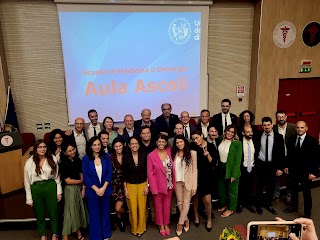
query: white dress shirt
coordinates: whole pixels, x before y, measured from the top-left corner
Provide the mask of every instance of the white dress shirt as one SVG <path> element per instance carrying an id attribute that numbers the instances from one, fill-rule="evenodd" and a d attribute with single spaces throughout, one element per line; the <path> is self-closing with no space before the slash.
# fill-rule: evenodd
<path id="1" fill-rule="evenodd" d="M 47 180 L 54 179 L 57 185 L 57 194 L 62 194 L 62 190 L 60 178 L 59 173 L 58 175 L 59 169 L 58 162 L 57 158 L 53 155 L 52 155 L 57 167 L 56 170 L 56 174 L 54 175 L 51 174 L 52 169 L 48 163 L 46 158 L 41 169 L 41 174 L 37 175 L 36 171 L 36 165 L 34 161 L 32 156 L 26 161 L 24 169 L 24 183 L 26 194 L 26 203 L 29 204 L 33 204 L 33 201 L 31 191 L 31 185 L 32 185 L 36 182 Z"/>
<path id="2" fill-rule="evenodd" d="M 251 154 L 251 158 L 252 166 L 254 166 L 254 156 L 255 150 L 254 145 L 252 139 L 249 140 L 251 141 L 249 141 L 244 138 L 243 141 L 243 156 L 244 154 L 243 166 L 246 167 L 248 166 L 248 145 L 250 145 Z"/>
<path id="3" fill-rule="evenodd" d="M 84 136 L 84 133 L 83 132 L 79 134 L 75 131 L 74 132 L 74 136 L 77 148 L 78 153 L 79 155 L 79 157 L 82 161 L 82 159 L 86 153 L 86 140 Z"/>
<path id="4" fill-rule="evenodd" d="M 184 130 L 183 134 L 185 137 L 185 130 L 187 130 L 188 138 L 189 139 L 191 139 L 191 136 L 190 133 L 191 135 L 189 123 L 186 125 L 184 125 L 184 128 L 183 132 Z"/>
<path id="5" fill-rule="evenodd" d="M 226 127 L 225 124 L 225 117 L 227 117 L 227 126 L 232 124 L 231 117 L 229 112 L 226 114 L 225 115 L 222 111 L 221 113 L 222 117 L 222 121 L 223 131 L 223 133 Z"/>
<path id="6" fill-rule="evenodd" d="M 100 124 L 98 122 L 96 126 L 93 126 L 91 122 L 88 129 L 88 134 L 87 138 L 90 139 L 94 136 L 94 127 L 96 130 L 96 134 L 98 137 L 98 133 L 99 134 L 101 130 L 100 128 Z"/>
<path id="7" fill-rule="evenodd" d="M 102 165 L 100 162 L 100 165 L 95 165 L 96 172 L 100 182 L 101 184 L 102 170 Z"/>
<path id="8" fill-rule="evenodd" d="M 204 125 L 201 121 L 201 127 L 202 133 L 205 139 L 206 137 L 207 139 L 208 134 L 207 127 L 209 126 L 209 122 L 208 121 L 207 125 Z"/>
<path id="9" fill-rule="evenodd" d="M 306 133 L 302 134 L 304 135 L 298 136 L 297 134 L 296 143 L 295 145 L 297 145 L 299 136 L 301 140 L 300 141 L 300 147 L 301 147 L 306 136 Z"/>

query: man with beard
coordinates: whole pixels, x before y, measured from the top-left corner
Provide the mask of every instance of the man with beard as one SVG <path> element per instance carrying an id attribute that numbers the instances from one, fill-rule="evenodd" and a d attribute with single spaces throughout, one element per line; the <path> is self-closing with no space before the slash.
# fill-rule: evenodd
<path id="1" fill-rule="evenodd" d="M 99 133 L 103 128 L 103 127 L 102 123 L 99 123 L 98 120 L 98 114 L 96 110 L 94 109 L 90 109 L 88 112 L 88 117 L 90 121 L 90 123 L 85 123 L 84 127 L 86 136 L 87 137 L 87 141 L 89 141 L 93 136 L 97 136 Z"/>
<path id="2" fill-rule="evenodd" d="M 219 135 L 223 135 L 226 127 L 231 124 L 236 126 L 237 124 L 237 119 L 238 119 L 236 115 L 231 113 L 230 114 L 231 102 L 229 99 L 223 99 L 221 103 L 221 106 L 222 112 L 219 113 L 214 115 L 212 118 L 212 120 L 211 124 L 214 126 L 216 126 L 216 128 L 218 131 Z"/>
<path id="3" fill-rule="evenodd" d="M 285 160 L 287 160 L 287 146 L 290 138 L 296 135 L 296 125 L 291 123 L 287 123 L 287 116 L 285 111 L 280 110 L 276 112 L 277 124 L 273 126 L 273 131 L 278 133 L 282 135 L 285 143 Z M 275 185 L 274 200 L 279 199 L 280 195 L 280 191 L 279 178 L 276 178 Z M 286 191 L 288 205 L 291 201 L 291 193 L 289 187 L 289 177 L 285 176 L 287 184 Z"/>
<path id="4" fill-rule="evenodd" d="M 255 169 L 255 158 L 254 160 L 255 153 L 255 149 L 257 149 L 257 143 L 253 137 L 253 132 L 251 126 L 244 126 L 242 134 L 243 138 L 240 139 L 243 141 L 243 153 L 240 168 L 241 172 L 241 176 L 239 180 L 238 205 L 236 209 L 237 213 L 241 213 L 244 206 L 252 213 L 257 213 L 252 206 L 252 197 L 251 195 L 254 183 Z"/>
<path id="5" fill-rule="evenodd" d="M 172 109 L 172 107 L 170 103 L 165 103 L 161 105 L 161 109 L 163 114 L 157 117 L 156 120 L 157 128 L 157 132 L 168 136 L 169 137 L 173 137 L 174 135 L 174 128 L 176 123 L 180 122 L 180 121 L 177 115 L 171 113 Z"/>
<path id="6" fill-rule="evenodd" d="M 106 153 L 107 153 L 111 154 L 112 148 L 111 148 L 108 146 L 109 142 L 109 133 L 107 131 L 103 130 L 100 133 L 99 131 L 98 137 L 101 141 L 102 143 L 102 147 Z"/>
<path id="7" fill-rule="evenodd" d="M 256 201 L 256 210 L 259 215 L 263 215 L 262 206 L 264 206 L 272 214 L 276 215 L 277 213 L 272 207 L 272 201 L 274 190 L 274 184 L 276 176 L 281 176 L 283 172 L 284 159 L 285 155 L 284 142 L 282 135 L 278 133 L 273 132 L 272 125 L 272 119 L 269 117 L 263 117 L 262 120 L 263 132 L 258 133 L 257 143 L 258 141 L 257 148 L 255 148 L 255 166 L 257 174 Z M 266 189 L 266 197 L 263 196 L 264 189 Z"/>

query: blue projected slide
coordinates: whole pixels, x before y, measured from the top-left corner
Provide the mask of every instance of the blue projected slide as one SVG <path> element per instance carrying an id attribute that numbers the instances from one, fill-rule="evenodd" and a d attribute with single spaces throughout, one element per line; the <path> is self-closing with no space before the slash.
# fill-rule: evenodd
<path id="1" fill-rule="evenodd" d="M 111 116 L 117 121 L 122 121 L 125 114 L 131 113 L 135 119 L 139 119 L 142 108 L 151 108 L 153 119 L 161 113 L 160 108 L 161 104 L 167 102 L 172 104 L 174 113 L 179 113 L 184 110 L 200 113 L 200 38 L 201 12 L 136 12 L 132 13 L 124 12 L 59 12 L 59 16 L 65 69 L 67 98 L 68 102 L 69 122 L 73 123 L 75 118 L 80 117 L 87 119 L 87 111 L 93 108 L 98 111 L 100 118 Z"/>

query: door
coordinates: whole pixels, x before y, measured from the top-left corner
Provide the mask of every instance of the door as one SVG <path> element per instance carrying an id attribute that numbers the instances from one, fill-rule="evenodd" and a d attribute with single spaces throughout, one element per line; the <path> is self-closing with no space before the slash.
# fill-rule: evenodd
<path id="1" fill-rule="evenodd" d="M 310 78 L 308 79 L 280 79 L 279 83 L 278 102 L 277 109 L 286 111 L 288 118 L 287 122 L 295 123 L 298 121 L 305 121 L 308 126 L 308 134 L 309 134 L 319 140 L 320 122 L 320 78 Z"/>

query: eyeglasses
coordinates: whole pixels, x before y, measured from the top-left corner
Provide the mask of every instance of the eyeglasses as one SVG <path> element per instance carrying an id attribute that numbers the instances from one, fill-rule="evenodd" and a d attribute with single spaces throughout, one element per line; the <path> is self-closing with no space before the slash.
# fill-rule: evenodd
<path id="1" fill-rule="evenodd" d="M 163 108 L 162 110 L 164 111 L 171 110 L 171 108 Z"/>
<path id="2" fill-rule="evenodd" d="M 227 132 L 234 134 L 236 133 L 233 131 L 227 130 Z"/>

